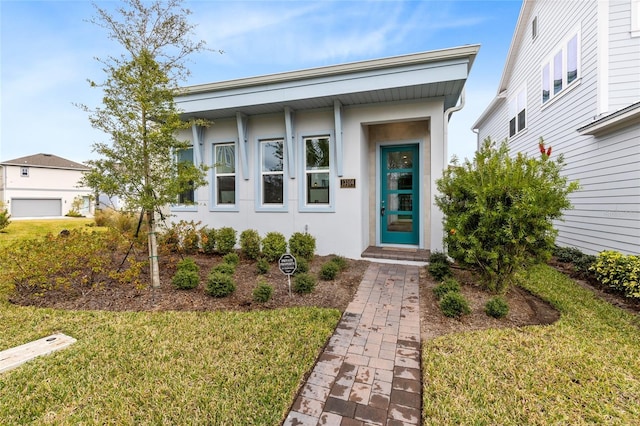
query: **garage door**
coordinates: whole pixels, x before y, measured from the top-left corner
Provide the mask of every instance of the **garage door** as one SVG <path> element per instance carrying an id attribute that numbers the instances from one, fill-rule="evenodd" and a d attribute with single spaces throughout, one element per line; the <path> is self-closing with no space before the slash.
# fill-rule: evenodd
<path id="1" fill-rule="evenodd" d="M 11 215 L 16 218 L 23 217 L 41 217 L 62 216 L 62 199 L 11 199 Z"/>

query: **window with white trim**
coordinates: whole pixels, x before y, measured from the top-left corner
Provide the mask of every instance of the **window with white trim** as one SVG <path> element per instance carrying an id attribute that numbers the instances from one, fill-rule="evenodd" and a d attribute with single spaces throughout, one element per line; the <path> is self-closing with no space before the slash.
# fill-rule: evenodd
<path id="1" fill-rule="evenodd" d="M 283 139 L 259 140 L 260 184 L 260 202 L 262 206 L 284 206 L 284 143 Z"/>
<path id="2" fill-rule="evenodd" d="M 580 36 L 578 31 L 563 41 L 563 42 L 554 52 L 552 56 L 542 65 L 542 104 L 547 102 L 564 91 L 580 78 Z"/>
<path id="3" fill-rule="evenodd" d="M 526 102 L 527 98 L 526 93 L 526 88 L 521 88 L 515 95 L 510 98 L 508 103 L 509 115 L 509 137 L 515 136 L 526 128 Z"/>
<path id="4" fill-rule="evenodd" d="M 314 205 L 330 205 L 330 140 L 329 136 L 320 136 L 316 137 L 308 137 L 304 138 L 305 178 L 305 204 L 309 206 Z"/>
<path id="5" fill-rule="evenodd" d="M 27 167 L 21 167 L 20 171 L 20 175 L 23 177 L 29 177 L 29 168 Z"/>
<path id="6" fill-rule="evenodd" d="M 184 148 L 186 149 L 181 149 L 177 152 L 177 156 L 178 166 L 179 168 L 181 163 L 193 164 L 194 159 L 193 152 L 193 148 Z M 182 205 L 195 204 L 195 191 L 193 187 L 182 192 L 178 196 L 178 204 Z M 193 183 L 190 184 L 193 186 Z"/>
<path id="7" fill-rule="evenodd" d="M 235 143 L 222 143 L 213 145 L 213 171 L 214 203 L 215 206 L 226 207 L 232 206 L 236 204 L 236 153 Z"/>

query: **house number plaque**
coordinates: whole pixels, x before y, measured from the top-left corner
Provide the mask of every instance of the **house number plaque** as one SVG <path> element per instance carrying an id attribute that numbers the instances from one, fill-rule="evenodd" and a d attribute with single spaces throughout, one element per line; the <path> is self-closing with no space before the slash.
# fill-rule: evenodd
<path id="1" fill-rule="evenodd" d="M 356 186 L 356 179 L 340 179 L 340 188 L 355 188 Z"/>

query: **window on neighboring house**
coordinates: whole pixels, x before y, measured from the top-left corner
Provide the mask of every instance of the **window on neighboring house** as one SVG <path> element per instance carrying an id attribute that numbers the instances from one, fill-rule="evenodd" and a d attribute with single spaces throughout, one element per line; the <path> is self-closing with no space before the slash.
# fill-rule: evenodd
<path id="1" fill-rule="evenodd" d="M 186 205 L 195 203 L 195 192 L 193 188 L 193 183 L 190 184 L 191 188 L 186 190 L 179 194 L 178 199 L 178 204 Z M 193 164 L 193 148 L 186 148 L 178 151 L 177 155 L 178 167 L 180 167 L 180 164 L 183 163 Z"/>
<path id="2" fill-rule="evenodd" d="M 512 137 L 519 133 L 526 128 L 526 88 L 521 88 L 509 101 L 509 136 Z"/>
<path id="3" fill-rule="evenodd" d="M 575 33 L 563 42 L 550 59 L 542 65 L 542 102 L 543 104 L 552 99 L 570 86 L 575 81 L 580 77 L 579 34 Z"/>
<path id="4" fill-rule="evenodd" d="M 260 179 L 261 205 L 268 206 L 280 206 L 284 205 L 284 146 L 283 139 L 272 139 L 268 140 L 259 140 L 260 172 Z"/>
<path id="5" fill-rule="evenodd" d="M 330 138 L 326 136 L 304 138 L 305 160 L 305 199 L 307 205 L 330 205 Z"/>
<path id="6" fill-rule="evenodd" d="M 20 175 L 23 177 L 29 177 L 29 168 L 27 167 L 21 167 L 20 171 Z"/>
<path id="7" fill-rule="evenodd" d="M 235 143 L 225 143 L 223 144 L 215 144 L 213 151 L 214 159 L 213 157 L 214 189 L 214 205 L 219 206 L 227 206 L 236 204 L 236 168 Z"/>
<path id="8" fill-rule="evenodd" d="M 538 22 L 537 17 L 534 17 L 533 21 L 532 22 L 532 39 L 534 39 L 537 37 L 538 31 Z"/>

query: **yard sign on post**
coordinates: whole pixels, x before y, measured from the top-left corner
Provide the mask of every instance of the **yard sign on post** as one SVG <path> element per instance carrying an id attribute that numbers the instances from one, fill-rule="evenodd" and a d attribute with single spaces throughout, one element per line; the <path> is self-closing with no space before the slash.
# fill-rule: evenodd
<path id="1" fill-rule="evenodd" d="M 279 268 L 282 273 L 286 274 L 288 278 L 288 282 L 289 294 L 291 297 L 291 276 L 295 271 L 297 269 L 297 265 L 295 257 L 292 254 L 286 253 L 280 257 L 278 264 Z"/>

